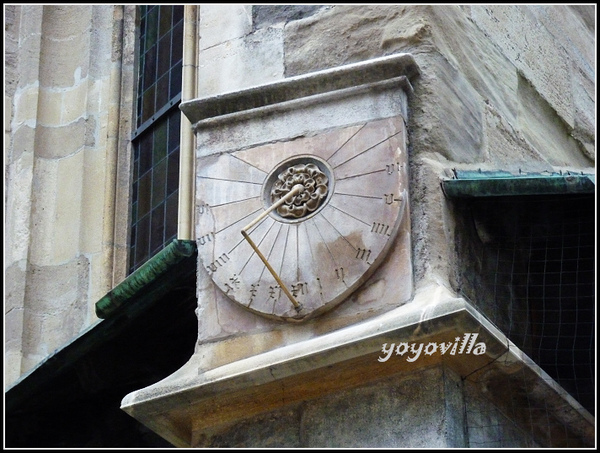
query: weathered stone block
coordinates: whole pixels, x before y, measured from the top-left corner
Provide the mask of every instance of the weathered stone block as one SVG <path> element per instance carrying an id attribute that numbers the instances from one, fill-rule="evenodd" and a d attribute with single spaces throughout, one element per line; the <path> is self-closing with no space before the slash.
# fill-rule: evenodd
<path id="1" fill-rule="evenodd" d="M 248 34 L 252 31 L 252 6 L 248 5 L 222 4 L 205 4 L 199 6 L 200 12 L 199 35 L 199 47 L 200 51 L 207 49 L 234 39 L 241 38 Z"/>
<path id="2" fill-rule="evenodd" d="M 526 79 L 521 78 L 519 84 L 519 98 L 521 106 L 519 118 L 519 127 L 523 135 L 531 145 L 547 162 L 556 167 L 563 167 L 580 168 L 593 167 L 593 162 L 582 151 L 579 143 L 570 134 L 571 127 L 564 122 L 563 118 L 557 116 L 554 109 Z"/>
<path id="3" fill-rule="evenodd" d="M 570 127 L 574 126 L 574 113 L 570 65 L 564 49 L 544 27 L 540 25 L 527 6 L 501 5 L 471 6 L 471 17 L 503 51 L 511 61 L 525 76 Z"/>
<path id="4" fill-rule="evenodd" d="M 74 123 L 52 127 L 48 127 L 38 124 L 36 138 L 36 156 L 47 159 L 58 159 L 70 156 L 82 149 L 86 143 L 86 138 L 87 122 L 85 118 L 80 118 Z"/>
<path id="5" fill-rule="evenodd" d="M 203 96 L 232 91 L 282 79 L 284 70 L 283 61 L 283 32 L 281 28 L 269 28 L 260 30 L 253 34 L 214 46 L 203 51 L 198 68 L 198 94 Z"/>
<path id="6" fill-rule="evenodd" d="M 64 90 L 62 94 L 61 113 L 61 124 L 69 124 L 78 120 L 95 111 L 93 107 L 98 107 L 98 105 L 94 106 L 92 105 L 88 106 L 88 80 L 82 80 L 71 88 Z M 90 112 L 90 107 L 92 108 Z M 51 123 L 47 125 L 52 125 Z"/>
<path id="7" fill-rule="evenodd" d="M 37 119 L 39 126 L 52 127 L 60 126 L 62 124 L 63 102 L 63 92 L 45 88 L 40 88 L 39 93 Z"/>
<path id="8" fill-rule="evenodd" d="M 70 41 L 80 39 L 82 35 L 87 35 L 90 31 L 93 5 L 46 5 L 44 8 L 44 20 L 46 24 L 53 24 L 44 30 L 45 35 L 52 40 L 69 42 Z"/>
<path id="9" fill-rule="evenodd" d="M 456 396 L 446 394 L 445 382 L 447 378 L 442 368 L 433 368 L 369 386 L 342 392 L 307 404 L 302 419 L 302 426 L 308 448 L 451 448 L 465 445 L 462 429 L 452 430 L 448 428 L 448 424 L 462 428 L 462 413 L 447 410 L 447 401 L 451 401 Z M 461 398 L 459 388 L 456 393 Z"/>
<path id="10" fill-rule="evenodd" d="M 23 124 L 26 124 L 32 127 L 35 127 L 37 120 L 37 114 L 39 90 L 39 86 L 37 82 L 33 84 L 17 90 L 14 97 L 14 117 L 12 122 L 14 129 Z"/>
<path id="11" fill-rule="evenodd" d="M 80 222 L 73 222 L 72 218 L 79 218 L 81 214 L 81 201 L 83 158 L 83 151 L 58 161 L 44 159 L 37 159 L 33 185 L 32 221 L 36 227 L 32 229 L 31 242 L 36 245 L 31 249 L 30 258 L 33 264 L 43 265 L 64 263 L 76 256 L 79 245 L 79 231 L 81 226 Z"/>
<path id="12" fill-rule="evenodd" d="M 507 171 L 512 171 L 518 173 L 519 169 L 525 168 L 529 171 L 540 171 L 551 170 L 551 166 L 544 158 L 521 133 L 517 130 L 490 104 L 486 104 L 485 117 L 485 168 L 492 170 L 500 168 Z"/>
<path id="13" fill-rule="evenodd" d="M 81 249 L 81 236 L 82 222 L 73 222 L 73 218 L 82 219 L 82 188 L 84 181 L 84 166 L 85 156 L 83 150 L 73 155 L 59 160 L 56 169 L 57 185 L 55 189 L 55 209 L 53 225 L 52 252 L 54 262 L 59 263 L 73 259 Z"/>
<path id="14" fill-rule="evenodd" d="M 31 223 L 30 213 L 33 170 L 33 152 L 26 152 L 21 154 L 17 160 L 9 165 L 8 170 L 9 180 L 7 186 L 5 230 L 6 234 L 5 239 L 5 259 L 7 264 L 22 260 L 27 260 L 28 254 Z"/>
<path id="15" fill-rule="evenodd" d="M 254 29 L 262 28 L 280 23 L 285 23 L 298 20 L 318 13 L 322 9 L 330 7 L 326 5 L 252 5 L 252 20 Z"/>
<path id="16" fill-rule="evenodd" d="M 194 446 L 198 448 L 302 448 L 301 437 L 302 427 L 300 421 L 302 414 L 300 408 L 295 407 L 251 418 L 213 435 L 207 434 L 200 435 Z"/>
<path id="17" fill-rule="evenodd" d="M 23 372 L 27 371 L 55 349 L 67 343 L 79 333 L 85 326 L 88 295 L 89 275 L 89 264 L 86 258 L 79 257 L 64 264 L 53 266 L 31 266 L 26 286 L 27 299 L 25 303 L 23 344 L 24 366 Z"/>
<path id="18" fill-rule="evenodd" d="M 105 187 L 107 178 L 105 171 L 106 159 L 106 149 L 101 148 L 97 149 L 93 149 L 86 148 L 83 152 L 83 167 L 81 171 L 81 205 L 80 209 L 81 225 L 79 246 L 81 253 L 100 253 L 103 246 L 103 232 L 105 228 L 111 228 L 102 219 L 98 214 L 103 212 L 106 200 L 104 192 L 98 193 L 98 189 Z M 86 172 L 87 168 L 93 168 L 99 170 L 94 172 Z M 76 179 L 72 182 L 76 184 L 79 183 Z"/>

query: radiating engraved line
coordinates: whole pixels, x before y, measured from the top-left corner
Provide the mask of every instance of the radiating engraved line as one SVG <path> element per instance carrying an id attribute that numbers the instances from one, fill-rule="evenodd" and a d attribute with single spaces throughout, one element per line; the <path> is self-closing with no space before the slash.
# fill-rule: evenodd
<path id="1" fill-rule="evenodd" d="M 300 260 L 299 239 L 299 226 L 295 224 L 296 240 L 296 280 L 299 281 L 300 279 Z"/>
<path id="2" fill-rule="evenodd" d="M 228 255 L 232 253 L 241 243 L 245 243 L 246 242 L 244 238 L 242 236 L 242 239 L 237 243 L 234 246 L 228 253 Z"/>
<path id="3" fill-rule="evenodd" d="M 260 198 L 260 195 L 259 195 L 251 197 L 237 200 L 229 201 L 222 203 L 214 205 L 209 204 L 209 208 L 218 208 L 232 204 L 244 202 L 254 199 L 256 199 Z"/>
<path id="4" fill-rule="evenodd" d="M 343 178 L 336 178 L 336 181 L 340 181 L 348 179 L 360 177 L 370 175 L 372 174 L 386 171 L 385 167 L 381 169 L 372 171 L 360 174 L 358 174 L 347 176 Z"/>
<path id="5" fill-rule="evenodd" d="M 345 161 L 333 167 L 334 169 L 339 167 L 345 164 L 351 160 L 375 148 L 381 144 L 389 140 L 397 135 L 401 133 L 402 132 L 398 132 L 394 134 L 369 147 L 362 151 L 356 154 Z"/>
<path id="6" fill-rule="evenodd" d="M 346 237 L 346 236 L 341 233 L 330 220 L 323 216 L 323 217 L 331 226 L 340 237 L 346 241 L 351 248 L 355 251 L 357 251 L 357 249 Z"/>
<path id="7" fill-rule="evenodd" d="M 282 276 L 281 275 L 282 269 L 283 268 L 283 264 L 285 261 L 285 255 L 288 248 L 288 242 L 289 236 L 290 226 L 288 223 L 288 228 L 287 228 L 285 240 L 284 245 L 284 252 L 282 255 L 282 260 L 280 268 L 278 275 Z"/>
<path id="8" fill-rule="evenodd" d="M 255 251 L 251 248 L 251 253 L 246 262 L 238 273 L 238 275 L 241 275 L 244 270 L 253 256 L 255 255 Z M 259 247 L 271 230 L 275 224 L 276 223 L 274 219 L 270 219 L 274 221 L 273 222 L 261 239 L 258 244 L 257 247 Z M 262 271 L 261 273 L 261 278 L 262 276 Z M 264 268 L 263 271 L 264 273 Z"/>
<path id="9" fill-rule="evenodd" d="M 211 180 L 227 182 L 235 182 L 247 184 L 262 185 L 262 182 L 242 181 L 244 180 L 234 179 L 221 178 L 206 176 L 198 175 L 198 178 Z"/>
<path id="10" fill-rule="evenodd" d="M 310 254 L 310 261 L 315 264 L 315 260 L 314 256 L 310 239 L 310 235 L 308 231 L 307 221 L 301 225 L 304 225 L 304 229 L 309 252 Z"/>
<path id="11" fill-rule="evenodd" d="M 270 260 L 273 250 L 278 241 L 279 235 L 280 235 L 282 230 L 283 224 L 279 223 L 279 229 L 271 247 L 271 248 L 267 257 L 267 260 Z M 285 255 L 285 248 L 284 248 L 281 260 L 280 267 L 278 274 L 279 276 L 281 275 L 281 271 L 283 267 L 283 263 Z M 285 245 L 287 245 L 287 236 L 285 241 Z"/>
<path id="12" fill-rule="evenodd" d="M 303 223 L 306 237 L 307 242 L 309 251 L 311 258 L 311 262 L 314 263 L 315 263 L 315 258 L 314 256 L 310 238 L 310 235 L 308 231 L 308 223 Z"/>
<path id="13" fill-rule="evenodd" d="M 230 154 L 231 157 L 235 158 L 251 167 L 256 169 L 263 173 L 267 174 L 268 173 L 255 165 L 239 157 L 234 154 Z"/>
<path id="14" fill-rule="evenodd" d="M 329 247 L 325 241 L 323 236 L 318 227 L 314 218 L 312 220 L 319 235 L 332 259 L 335 268 L 339 268 L 341 267 L 338 263 L 333 255 L 333 254 L 329 248 Z M 348 287 L 347 283 L 343 280 L 342 281 L 347 288 L 349 288 Z"/>
<path id="15" fill-rule="evenodd" d="M 288 227 L 285 240 L 284 250 L 282 255 L 280 267 L 279 271 L 277 275 L 280 276 L 279 278 L 281 279 L 281 274 L 283 267 L 283 266 L 285 259 L 285 253 L 287 249 L 287 245 L 289 232 L 289 227 Z M 270 252 L 269 255 L 268 259 L 269 259 L 273 249 L 277 242 L 280 233 L 283 226 L 283 224 L 280 224 L 280 228 L 274 242 Z M 280 290 L 278 297 L 274 302 L 272 308 L 272 312 L 274 313 L 275 312 L 275 308 L 281 296 L 281 292 Z M 262 273 L 261 276 L 262 278 Z"/>
<path id="16" fill-rule="evenodd" d="M 330 156 L 325 160 L 328 161 L 334 157 L 337 153 L 339 151 L 349 142 L 365 127 L 367 123 L 365 123 L 353 134 Z"/>
<path id="17" fill-rule="evenodd" d="M 255 214 L 259 211 L 263 209 L 261 208 L 257 208 L 257 209 L 249 213 L 243 217 L 232 223 L 230 223 L 226 226 L 225 226 L 221 229 L 215 232 L 215 234 L 217 234 L 230 228 L 251 216 Z"/>
<path id="18" fill-rule="evenodd" d="M 364 198 L 381 200 L 384 197 L 380 196 L 370 196 L 366 195 L 352 194 L 337 192 L 334 193 L 337 195 L 348 196 L 353 197 L 357 197 Z"/>
<path id="19" fill-rule="evenodd" d="M 372 226 L 372 223 L 365 222 L 365 221 L 352 215 L 349 213 L 341 209 L 334 205 L 330 201 L 329 206 L 330 206 L 335 209 L 352 218 L 370 227 Z"/>
<path id="20" fill-rule="evenodd" d="M 307 222 L 303 222 L 306 238 L 306 242 L 310 256 L 310 261 L 311 263 L 315 263 L 316 266 L 317 264 L 313 252 L 310 240 L 310 236 L 308 232 L 308 229 Z M 322 289 L 318 292 L 320 292 L 320 297 L 322 302 L 324 297 L 322 293 Z M 300 276 L 299 272 L 300 270 L 300 266 L 298 265 L 298 279 L 296 280 L 300 280 Z M 300 257 L 298 257 L 298 263 L 300 262 Z M 299 246 L 299 237 L 298 239 L 298 248 Z M 334 260 L 334 265 L 336 265 L 335 261 Z M 299 228 L 297 228 L 298 232 Z M 316 278 L 316 273 L 315 276 Z"/>
<path id="21" fill-rule="evenodd" d="M 282 224 L 279 224 L 279 229 L 273 242 L 266 258 L 266 262 L 270 262 L 272 252 L 274 248 L 277 243 L 278 238 L 282 228 Z M 273 304 L 271 308 L 271 313 L 275 313 L 275 307 L 281 296 L 281 290 L 276 298 L 272 298 L 274 299 Z M 262 280 L 263 275 L 265 270 L 268 268 L 264 265 L 258 280 Z M 269 230 L 270 231 L 276 222 L 275 222 Z M 280 272 L 276 275 L 280 275 L 281 268 L 280 266 Z"/>
<path id="22" fill-rule="evenodd" d="M 335 266 L 335 268 L 339 268 L 340 267 L 335 259 L 335 258 L 328 245 L 320 231 L 315 221 L 315 218 L 311 219 L 311 220 L 315 227 L 318 233 L 321 238 L 322 242 L 325 246 Z M 343 282 L 346 286 L 347 286 L 345 282 Z"/>

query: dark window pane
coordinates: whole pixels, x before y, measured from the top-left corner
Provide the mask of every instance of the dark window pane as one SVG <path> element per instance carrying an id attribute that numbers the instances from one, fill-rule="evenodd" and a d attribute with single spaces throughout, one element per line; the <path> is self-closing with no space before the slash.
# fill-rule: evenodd
<path id="1" fill-rule="evenodd" d="M 145 48 L 147 49 L 153 46 L 156 42 L 158 34 L 157 26 L 158 24 L 158 16 L 159 8 L 156 6 L 151 6 L 148 11 L 147 17 L 147 21 L 145 43 Z"/>
<path id="2" fill-rule="evenodd" d="M 182 69 L 182 65 L 181 61 L 172 68 L 171 73 L 170 94 L 171 98 L 177 96 L 181 91 L 182 75 L 181 73 Z"/>
<path id="3" fill-rule="evenodd" d="M 169 117 L 169 134 L 168 149 L 169 153 L 170 153 L 179 147 L 180 138 L 180 134 L 181 114 L 178 110 L 174 110 L 172 114 Z"/>
<path id="4" fill-rule="evenodd" d="M 162 248 L 164 239 L 164 214 L 165 206 L 162 202 L 157 208 L 152 211 L 151 229 L 150 234 L 151 239 L 150 244 L 150 249 L 152 253 L 154 253 Z"/>
<path id="5" fill-rule="evenodd" d="M 142 4 L 139 8 L 138 12 L 140 16 L 140 25 L 139 36 L 138 40 L 141 44 L 140 43 L 141 47 L 145 41 L 146 29 L 146 24 L 147 6 Z"/>
<path id="6" fill-rule="evenodd" d="M 151 186 L 151 179 L 152 173 L 153 172 L 149 171 L 141 177 L 139 182 L 138 199 L 138 216 L 140 217 L 145 215 L 149 212 L 150 208 Z"/>
<path id="7" fill-rule="evenodd" d="M 137 229 L 135 253 L 135 261 L 139 263 L 146 259 L 148 256 L 149 236 L 150 226 L 150 215 L 147 215 L 139 221 L 137 225 Z"/>
<path id="8" fill-rule="evenodd" d="M 148 90 L 144 92 L 143 99 L 143 108 L 141 122 L 142 124 L 151 118 L 155 111 L 155 87 L 153 84 Z"/>
<path id="9" fill-rule="evenodd" d="M 170 65 L 173 66 L 181 60 L 182 60 L 183 44 L 183 22 L 180 22 L 174 29 L 173 33 L 171 54 Z"/>
<path id="10" fill-rule="evenodd" d="M 165 193 L 167 166 L 167 161 L 168 160 L 164 159 L 153 168 L 152 195 L 152 208 L 154 209 L 159 203 L 163 202 L 166 196 Z"/>
<path id="11" fill-rule="evenodd" d="M 173 10 L 172 6 L 160 6 L 160 21 L 159 34 L 161 37 L 171 29 L 172 23 L 171 24 L 172 18 L 172 14 Z"/>
<path id="12" fill-rule="evenodd" d="M 156 95 L 156 106 L 157 110 L 163 107 L 168 103 L 169 99 L 169 74 L 167 73 L 160 78 L 157 82 Z"/>
<path id="13" fill-rule="evenodd" d="M 141 119 L 142 118 L 143 104 L 142 102 L 143 98 L 142 96 L 138 96 L 137 101 L 137 110 L 136 121 L 137 126 L 140 126 L 142 122 Z"/>
<path id="14" fill-rule="evenodd" d="M 167 196 L 171 195 L 171 194 L 178 189 L 179 179 L 179 148 L 176 148 L 175 152 L 169 155 L 168 160 L 167 186 Z"/>
<path id="15" fill-rule="evenodd" d="M 143 135 L 141 140 L 138 145 L 139 151 L 139 172 L 140 176 L 147 172 L 151 168 L 152 162 L 152 143 L 153 135 L 150 130 L 150 132 Z"/>
<path id="16" fill-rule="evenodd" d="M 135 201 L 132 205 L 131 211 L 132 219 L 137 219 L 138 217 L 138 203 L 136 202 Z"/>
<path id="17" fill-rule="evenodd" d="M 594 260 L 583 258 L 595 254 L 594 221 L 594 195 L 578 195 L 483 198 L 466 202 L 463 216 L 458 217 L 462 224 L 459 229 L 461 237 L 457 242 L 468 246 L 461 250 L 463 287 L 471 299 L 477 301 L 482 311 L 521 349 L 588 410 L 594 412 L 593 375 L 594 370 L 595 324 L 594 319 L 595 301 L 595 278 Z M 486 241 L 481 241 L 480 231 L 486 232 Z"/>
<path id="18" fill-rule="evenodd" d="M 134 146 L 134 153 L 136 156 L 134 161 L 132 165 L 133 172 L 133 176 L 132 179 L 135 183 L 139 178 L 139 146 Z"/>
<path id="19" fill-rule="evenodd" d="M 146 90 L 152 85 L 156 78 L 156 74 L 157 56 L 156 57 L 157 50 L 156 46 L 152 46 L 144 55 L 144 60 L 143 58 L 144 65 L 142 66 L 143 70 L 143 82 L 142 89 Z"/>
<path id="20" fill-rule="evenodd" d="M 166 157 L 167 139 L 167 121 L 165 120 L 160 122 L 154 132 L 153 151 L 153 162 L 155 165 L 165 157 Z"/>
<path id="21" fill-rule="evenodd" d="M 170 69 L 171 45 L 171 34 L 169 33 L 160 39 L 158 47 L 157 70 L 157 77 L 160 77 L 164 74 Z"/>
<path id="22" fill-rule="evenodd" d="M 138 183 L 137 178 L 134 178 L 134 182 L 132 186 L 132 203 L 136 203 L 137 201 L 137 195 Z M 135 216 L 132 217 L 135 218 Z"/>
<path id="23" fill-rule="evenodd" d="M 173 7 L 173 24 L 175 25 L 179 22 L 183 20 L 183 16 L 184 8 L 182 5 L 178 5 Z"/>
<path id="24" fill-rule="evenodd" d="M 177 231 L 177 221 L 178 199 L 178 194 L 179 193 L 175 192 L 167 198 L 165 218 L 165 222 L 166 226 L 165 231 L 165 241 L 168 242 L 172 239 L 176 237 Z"/>
<path id="25" fill-rule="evenodd" d="M 136 244 L 136 238 L 137 228 L 137 224 L 134 224 L 131 229 L 130 235 L 131 247 L 134 248 Z"/>

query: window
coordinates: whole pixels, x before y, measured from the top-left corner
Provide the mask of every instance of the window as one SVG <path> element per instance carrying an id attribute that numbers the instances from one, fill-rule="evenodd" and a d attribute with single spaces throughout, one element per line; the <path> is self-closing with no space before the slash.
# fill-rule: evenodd
<path id="1" fill-rule="evenodd" d="M 452 181 L 446 185 L 446 193 L 454 192 L 458 224 L 457 248 L 461 263 L 461 289 L 501 331 L 593 415 L 595 399 L 594 381 L 595 353 L 595 185 L 590 178 L 583 175 L 554 175 L 545 177 L 521 178 L 517 177 L 484 179 L 478 178 Z M 545 194 L 536 194 L 540 190 Z"/>
<path id="2" fill-rule="evenodd" d="M 183 38 L 183 5 L 139 5 L 138 64 L 138 78 L 136 116 L 136 129 L 133 135 L 133 166 L 129 273 L 134 271 L 177 236 L 177 225 L 179 173 L 180 133 L 181 114 L 178 107 L 181 99 Z"/>

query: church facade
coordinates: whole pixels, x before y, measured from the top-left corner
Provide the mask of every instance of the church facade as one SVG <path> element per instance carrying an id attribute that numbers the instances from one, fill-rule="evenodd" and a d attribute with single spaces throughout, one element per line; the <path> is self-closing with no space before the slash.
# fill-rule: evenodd
<path id="1" fill-rule="evenodd" d="M 253 447 L 334 448 L 590 447 L 595 445 L 595 5 L 202 5 L 5 5 L 5 382 L 7 447 L 102 446 Z"/>

